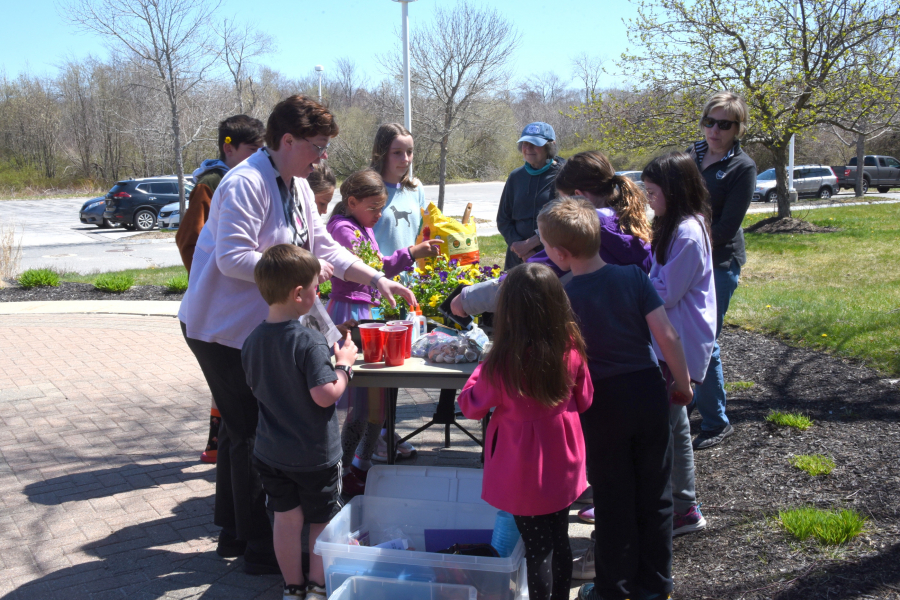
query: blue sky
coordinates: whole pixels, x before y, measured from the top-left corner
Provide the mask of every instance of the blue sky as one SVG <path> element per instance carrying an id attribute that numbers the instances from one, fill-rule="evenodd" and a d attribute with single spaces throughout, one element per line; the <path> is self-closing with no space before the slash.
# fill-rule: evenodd
<path id="1" fill-rule="evenodd" d="M 399 46 L 395 33 L 400 25 L 401 5 L 390 0 L 257 0 L 253 1 L 223 0 L 221 14 L 246 19 L 275 38 L 278 47 L 277 52 L 263 59 L 266 64 L 290 77 L 299 77 L 308 74 L 315 64 L 323 64 L 328 71 L 339 57 L 351 57 L 373 82 L 382 78 L 376 57 Z M 523 41 L 513 61 L 513 70 L 518 79 L 553 70 L 566 81 L 573 75 L 569 60 L 580 52 L 616 59 L 627 45 L 626 29 L 621 20 L 635 17 L 634 5 L 626 1 L 606 2 L 594 0 L 482 0 L 483 5 L 495 8 L 523 33 Z M 79 32 L 60 15 L 57 2 L 49 0 L 33 2 L 6 2 L 4 8 L 4 50 L 0 56 L 0 69 L 12 78 L 21 73 L 52 74 L 66 58 L 82 58 L 92 54 L 101 57 L 106 56 L 105 41 L 97 36 Z M 410 27 L 429 21 L 437 5 L 453 6 L 453 0 L 419 0 L 410 4 Z M 614 78 L 607 78 L 602 84 L 615 84 Z"/>

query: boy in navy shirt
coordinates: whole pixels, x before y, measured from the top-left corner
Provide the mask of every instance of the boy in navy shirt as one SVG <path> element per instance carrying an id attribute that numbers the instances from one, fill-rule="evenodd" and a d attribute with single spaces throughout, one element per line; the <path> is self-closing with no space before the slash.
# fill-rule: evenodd
<path id="1" fill-rule="evenodd" d="M 253 459 L 267 497 L 267 507 L 274 512 L 274 551 L 285 582 L 283 598 L 290 599 L 325 600 L 323 559 L 312 551 L 314 542 L 340 508 L 341 441 L 335 405 L 349 383 L 357 353 L 348 333 L 342 347 L 334 345 L 335 366 L 332 366 L 328 345 L 322 334 L 301 324 L 298 319 L 309 311 L 316 298 L 316 287 L 320 266 L 318 259 L 308 251 L 291 244 L 280 244 L 267 249 L 255 267 L 254 278 L 269 307 L 268 318 L 249 335 L 242 348 L 241 356 L 248 383 L 258 401 L 259 415 Z M 304 520 L 310 522 L 309 581 L 303 579 L 301 537 Z"/>
<path id="2" fill-rule="evenodd" d="M 672 531 L 673 506 L 670 479 L 672 456 L 670 449 L 669 400 L 651 342 L 652 331 L 675 378 L 672 394 L 681 393 L 680 403 L 689 401 L 693 393 L 680 339 L 668 319 L 662 302 L 645 273 L 639 267 L 606 264 L 599 256 L 600 223 L 593 205 L 581 198 L 563 198 L 546 206 L 537 217 L 540 237 L 549 258 L 563 270 L 571 270 L 574 276 L 565 287 L 585 339 L 590 373 L 595 389 L 592 407 L 581 415 L 587 453 L 588 479 L 595 491 L 595 553 L 596 575 L 593 583 L 583 584 L 577 597 L 582 600 L 666 598 L 671 593 Z"/>

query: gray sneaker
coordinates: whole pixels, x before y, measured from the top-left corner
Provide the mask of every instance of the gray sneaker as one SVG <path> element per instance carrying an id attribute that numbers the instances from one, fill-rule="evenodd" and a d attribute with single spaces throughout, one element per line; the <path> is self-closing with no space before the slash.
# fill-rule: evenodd
<path id="1" fill-rule="evenodd" d="M 713 431 L 703 431 L 693 440 L 693 450 L 702 450 L 716 445 L 720 443 L 726 438 L 732 435 L 735 432 L 733 427 L 730 423 L 722 429 Z"/>
<path id="2" fill-rule="evenodd" d="M 596 577 L 594 551 L 594 545 L 592 541 L 583 554 L 574 558 L 573 563 L 572 579 L 579 580 L 592 580 Z"/>

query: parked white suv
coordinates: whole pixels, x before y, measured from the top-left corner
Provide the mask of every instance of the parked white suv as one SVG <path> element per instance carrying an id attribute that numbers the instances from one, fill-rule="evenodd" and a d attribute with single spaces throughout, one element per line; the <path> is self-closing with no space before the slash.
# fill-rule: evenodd
<path id="1" fill-rule="evenodd" d="M 838 178 L 829 166 L 821 165 L 794 166 L 794 185 L 799 197 L 815 197 L 826 199 L 839 192 Z M 775 168 L 758 173 L 756 187 L 752 199 L 754 201 L 776 202 L 777 198 Z"/>

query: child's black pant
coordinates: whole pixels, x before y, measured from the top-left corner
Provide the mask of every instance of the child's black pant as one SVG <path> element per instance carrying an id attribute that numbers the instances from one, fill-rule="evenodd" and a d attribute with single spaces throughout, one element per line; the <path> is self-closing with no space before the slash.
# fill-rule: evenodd
<path id="1" fill-rule="evenodd" d="M 568 507 L 558 512 L 545 515 L 531 516 L 514 516 L 515 522 L 522 537 L 525 548 L 525 554 L 528 578 L 529 598 L 533 600 L 568 600 L 573 567 L 573 559 L 568 534 Z"/>
<path id="2" fill-rule="evenodd" d="M 592 405 L 581 417 L 588 458 L 588 479 L 594 490 L 595 518 L 595 589 L 603 598 L 618 599 L 631 598 L 642 593 L 667 595 L 674 589 L 671 576 L 673 507 L 670 478 L 672 458 L 670 446 L 669 405 L 664 381 L 658 367 L 617 376 L 594 379 L 594 396 Z"/>

